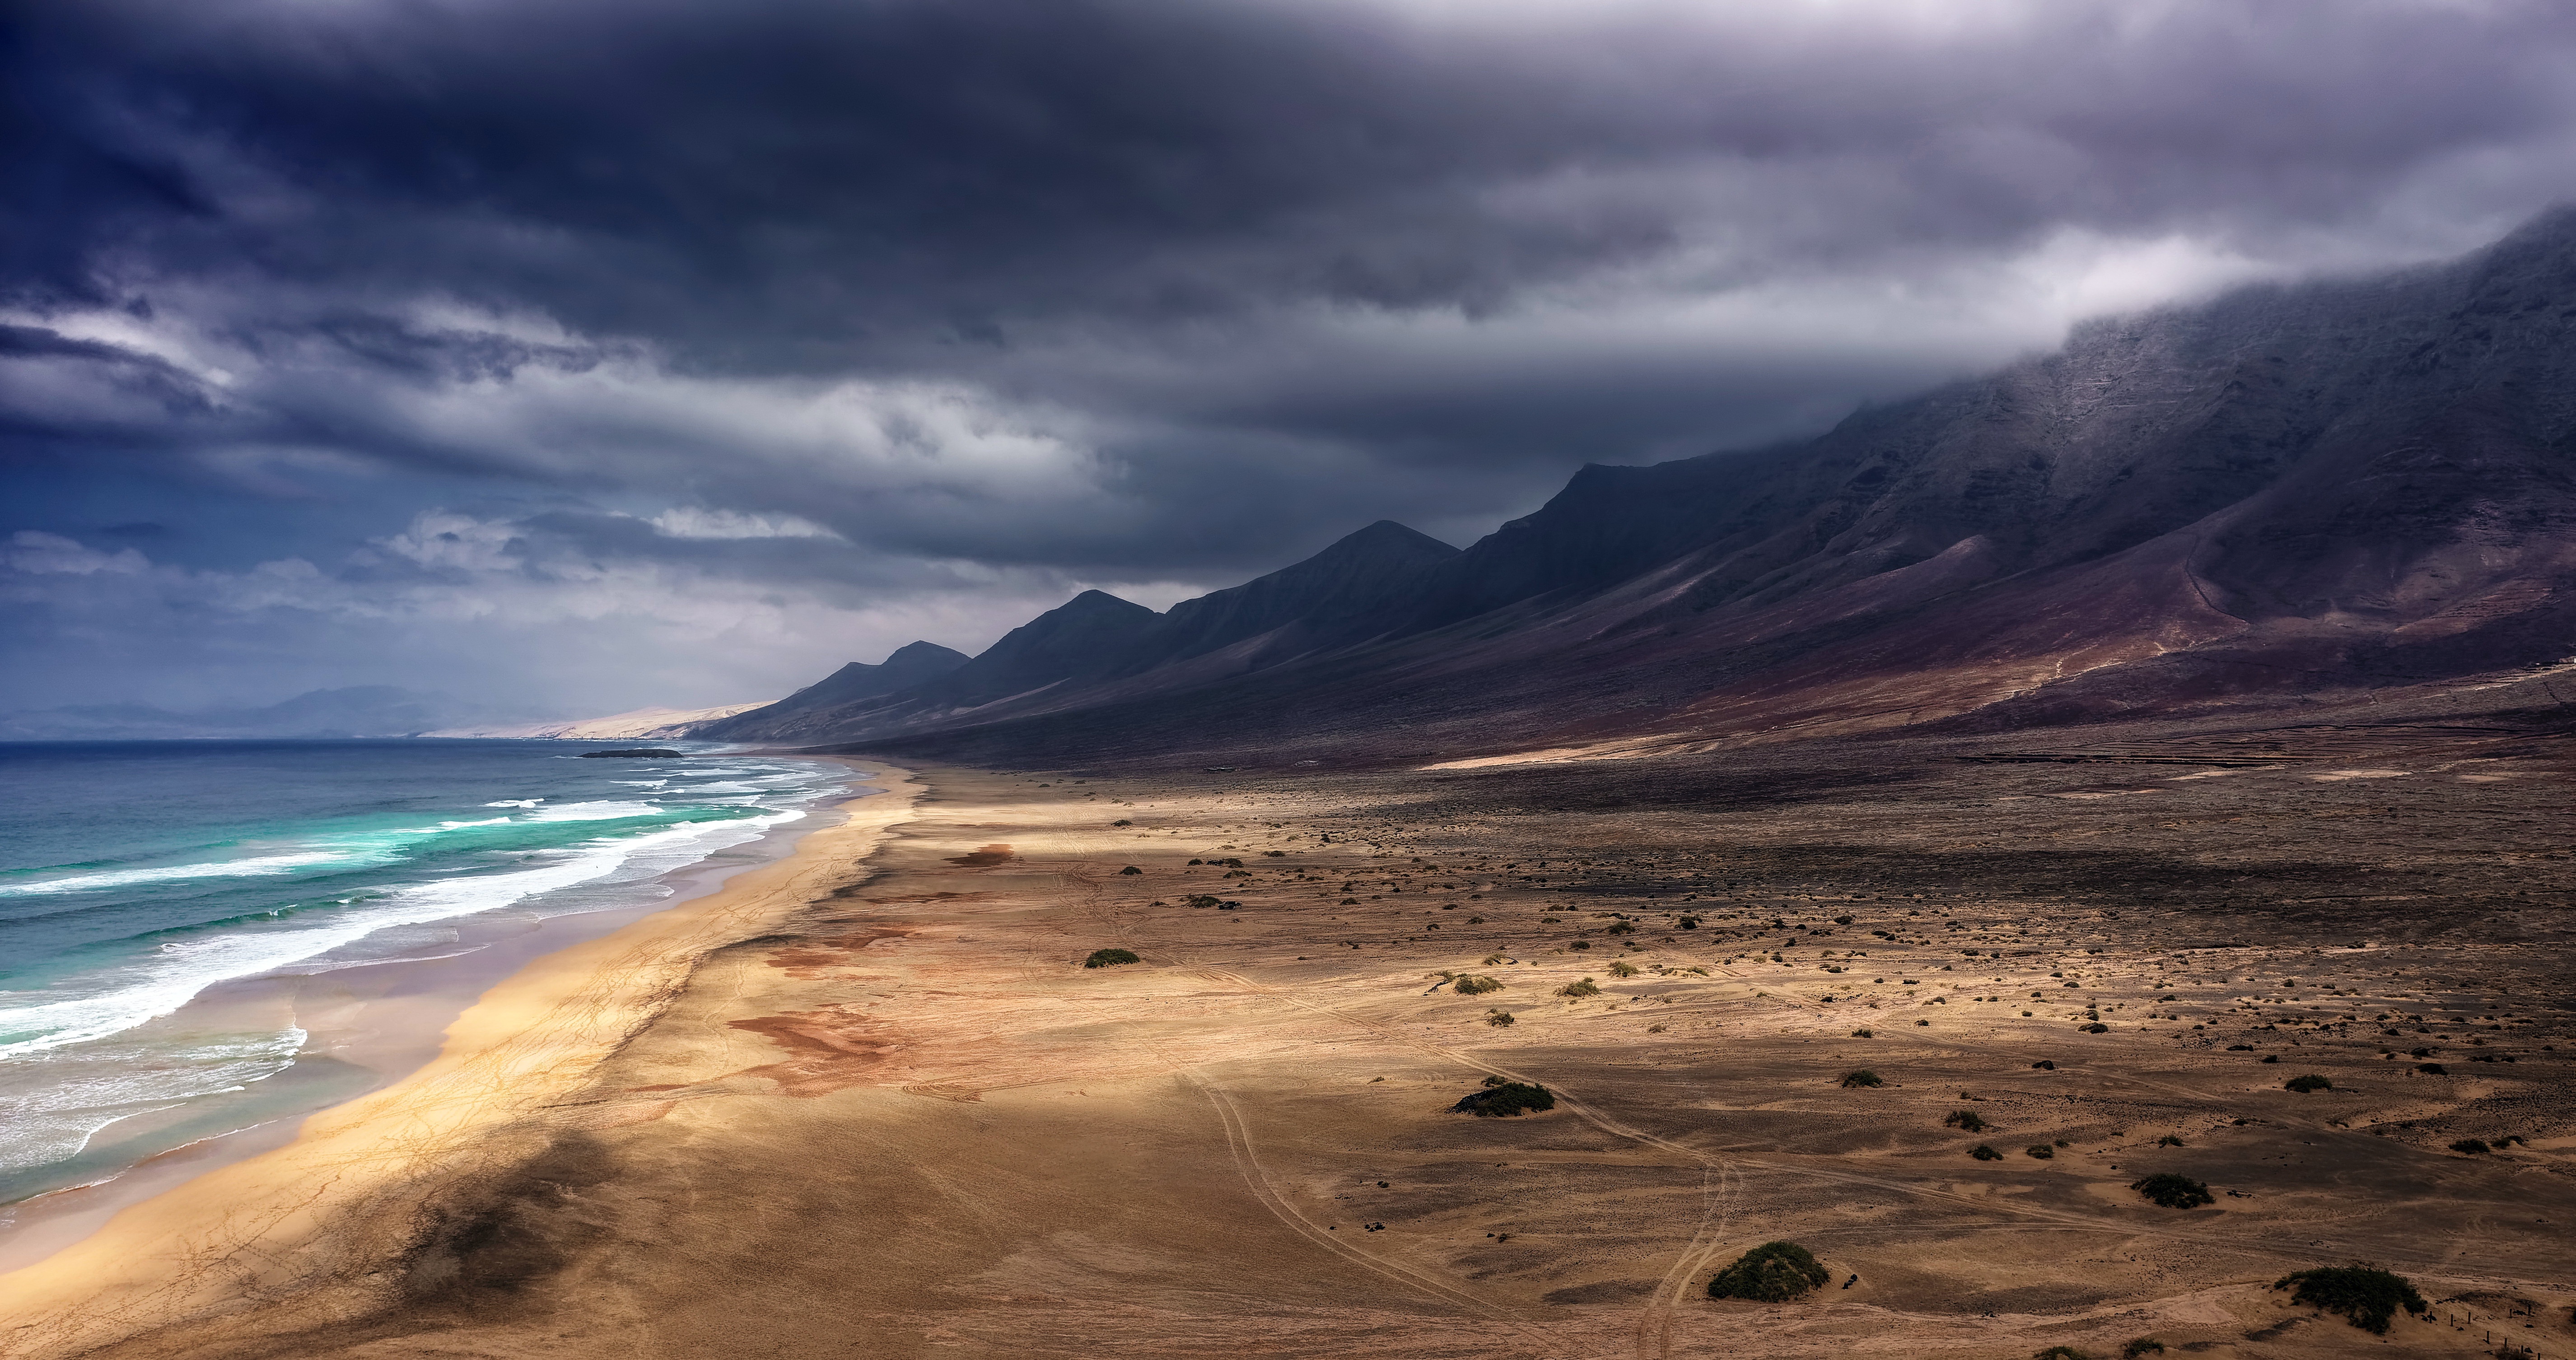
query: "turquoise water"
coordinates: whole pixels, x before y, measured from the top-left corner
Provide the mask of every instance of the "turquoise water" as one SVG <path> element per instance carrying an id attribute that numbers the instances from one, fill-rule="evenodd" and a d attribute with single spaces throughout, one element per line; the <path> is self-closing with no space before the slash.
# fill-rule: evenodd
<path id="1" fill-rule="evenodd" d="M 664 876 L 760 838 L 846 790 L 854 775 L 835 763 L 718 754 L 679 759 L 582 759 L 579 753 L 616 744 L 549 741 L 285 741 L 0 744 L 0 1204 L 112 1174 L 119 1165 L 295 1107 L 315 1108 L 375 1082 L 313 1050 L 291 1007 L 266 999 L 293 979 L 392 962 L 461 957 L 487 947 L 496 930 L 569 914 L 635 908 L 672 895 Z"/>

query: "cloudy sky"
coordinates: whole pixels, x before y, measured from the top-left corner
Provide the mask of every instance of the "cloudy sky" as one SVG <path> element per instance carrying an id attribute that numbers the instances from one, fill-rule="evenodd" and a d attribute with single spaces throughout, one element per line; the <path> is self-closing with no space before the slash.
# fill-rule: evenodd
<path id="1" fill-rule="evenodd" d="M 1157 606 L 1287 563 L 1379 517 L 1464 543 L 1536 505 L 1582 462 L 1640 463 L 1819 430 L 1852 408 L 2054 344 L 2070 321 L 2268 279 L 2442 257 L 2491 239 L 2576 186 L 2576 23 L 2560 5 L 2439 0 L 2203 4 L 2169 0 L 407 0 L 88 0 L 12 7 L 0 61 L 0 710 L 98 701 L 267 702 L 316 686 L 389 682 L 562 714 L 765 698 L 920 636 L 968 650 L 1089 585 Z"/>

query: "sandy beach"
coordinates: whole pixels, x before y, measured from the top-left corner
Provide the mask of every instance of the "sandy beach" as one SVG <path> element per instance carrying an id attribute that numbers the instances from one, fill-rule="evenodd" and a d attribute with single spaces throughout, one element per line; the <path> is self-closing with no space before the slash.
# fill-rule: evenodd
<path id="1" fill-rule="evenodd" d="M 323 1320 L 371 1304 L 417 1204 L 431 1192 L 525 1145 L 543 1146 L 543 1125 L 596 1117 L 564 1102 L 601 1060 L 660 1010 L 705 952 L 757 931 L 845 877 L 908 807 L 914 787 L 903 772 L 871 764 L 862 795 L 841 805 L 839 823 L 806 833 L 788 856 L 740 873 L 714 891 L 531 962 L 476 999 L 449 1027 L 435 1057 L 398 1083 L 290 1126 L 255 1130 L 242 1141 L 264 1151 L 177 1184 L 118 1213 L 83 1240 L 0 1278 L 0 1355 L 78 1354 L 126 1338 L 241 1310 L 246 1300 L 277 1298 L 282 1318 Z M 146 1167 L 140 1183 L 158 1187 L 171 1178 Z M 184 1167 L 210 1154 L 171 1159 Z"/>
<path id="2" fill-rule="evenodd" d="M 316 1120 L 295 1145 L 166 1194 L 9 1286 L 10 1355 L 488 1357 L 1297 1355 L 2026 1357 L 2053 1344 L 2113 1356 L 2134 1339 L 2215 1357 L 2486 1356 L 2502 1335 L 2553 1357 L 2576 1349 L 2567 1015 L 2530 1005 L 2566 948 L 2554 916 L 2464 930 L 2427 927 L 2421 903 L 2352 892 L 2326 912 L 2226 895 L 2276 869 L 2315 881 L 2316 834 L 2389 813 L 2388 784 L 2295 765 L 2110 779 L 2086 766 L 1963 764 L 1945 749 L 1874 748 L 1862 769 L 1849 751 L 1473 772 L 1146 776 L 928 769 L 701 908 L 553 959 L 491 994 L 415 1082 Z M 2487 862 L 2558 794 L 2546 763 L 2389 748 L 2348 764 L 2418 779 L 2408 819 L 2373 823 L 2342 876 L 2439 865 L 2457 901 L 2535 881 Z M 2270 1288 L 2289 1271 L 2358 1260 L 2404 1271 L 2436 1306 L 2381 1340 Z M 1835 1273 L 1830 1288 L 1789 1306 L 1708 1299 L 1715 1268 L 1771 1238 L 1802 1241 Z M 1490 1077 L 1546 1084 L 1554 1110 L 1491 1120 L 1451 1111 Z M 2130 1182 L 2167 1169 L 2208 1182 L 2215 1205 L 2180 1211 L 2145 1203 Z M 2472 1157 L 2447 1148 L 2466 1135 L 2523 1139 Z M 2284 1075 L 2313 1073 L 2332 1090 L 2284 1091 Z M 1084 969 L 1103 947 L 1141 962 Z"/>

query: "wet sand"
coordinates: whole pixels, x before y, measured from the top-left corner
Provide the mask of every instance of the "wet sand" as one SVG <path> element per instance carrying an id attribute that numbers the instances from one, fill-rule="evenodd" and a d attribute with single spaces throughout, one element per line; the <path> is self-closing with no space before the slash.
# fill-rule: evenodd
<path id="1" fill-rule="evenodd" d="M 1128 775 L 940 769 L 871 855 L 800 876 L 620 1034 L 548 1068 L 556 1087 L 389 1173 L 256 1253 L 203 1239 L 192 1294 L 134 1284 L 98 1313 L 96 1279 L 51 1278 L 62 1313 L 12 1353 L 130 1356 L 1035 1356 L 1152 1355 L 2024 1357 L 2059 1344 L 2106 1356 L 2151 1336 L 2170 1354 L 2259 1357 L 2488 1355 L 2500 1341 L 2576 1356 L 2576 1096 L 2570 1096 L 2570 744 L 2563 736 L 2446 729 L 2056 732 L 2042 753 L 2001 740 L 1879 741 L 1532 769 Z M 2406 1273 L 2437 1306 L 2375 1338 L 2270 1288 L 2290 1271 L 2357 1260 Z M 1820 1293 L 1782 1306 L 1707 1299 L 1711 1273 L 1771 1238 L 1803 1242 L 1835 1273 Z M 1557 1108 L 1507 1120 L 1450 1111 L 1490 1075 L 1546 1084 Z M 2207 1182 L 2214 1206 L 2165 1210 L 2129 1188 L 2163 1170 Z M 275 1179 L 198 1199 L 199 1214 L 275 1192 Z M 1086 970 L 1104 946 L 1142 962 Z M 1455 974 L 1502 984 L 1462 996 Z"/>

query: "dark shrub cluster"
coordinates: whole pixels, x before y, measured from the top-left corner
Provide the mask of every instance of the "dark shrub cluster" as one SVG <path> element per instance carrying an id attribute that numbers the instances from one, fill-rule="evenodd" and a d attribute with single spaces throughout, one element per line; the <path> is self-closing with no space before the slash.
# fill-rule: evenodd
<path id="1" fill-rule="evenodd" d="M 2423 1313 L 2429 1305 L 2409 1281 L 2391 1272 L 2370 1267 L 2353 1266 L 2320 1268 L 2294 1273 L 2276 1282 L 2274 1289 L 2294 1288 L 2293 1301 L 2345 1316 L 2354 1326 L 2382 1335 L 2400 1306 L 2410 1313 Z"/>
<path id="2" fill-rule="evenodd" d="M 1983 1161 L 2002 1160 L 2004 1155 L 1990 1146 L 1982 1144 L 1971 1150 L 1970 1154 L 1973 1158 Z"/>
<path id="3" fill-rule="evenodd" d="M 1555 1106 L 1555 1098 L 1543 1085 L 1539 1085 L 1489 1079 L 1487 1087 L 1464 1097 L 1452 1108 L 1453 1112 L 1469 1112 L 1481 1117 L 1517 1116 L 1526 1112 L 1550 1110 Z"/>
<path id="4" fill-rule="evenodd" d="M 2303 1094 L 2316 1091 L 2334 1089 L 2333 1084 L 2328 1078 L 2318 1074 L 2305 1074 L 2294 1078 L 2284 1083 L 2284 1089 Z"/>
<path id="5" fill-rule="evenodd" d="M 2206 1185 L 2175 1173 L 2155 1173 L 2133 1182 L 2130 1188 L 2157 1205 L 2173 1209 L 2188 1209 L 2215 1202 Z"/>
<path id="6" fill-rule="evenodd" d="M 1082 967 L 1092 968 L 1141 963 L 1140 957 L 1132 951 L 1122 948 L 1110 947 L 1096 950 L 1086 957 Z"/>
<path id="7" fill-rule="evenodd" d="M 1984 1131 L 1992 1126 L 1974 1111 L 1961 1110 L 1953 1112 L 1944 1118 L 1944 1126 L 1955 1127 L 1971 1133 Z"/>
<path id="8" fill-rule="evenodd" d="M 1872 1070 L 1862 1069 L 1845 1073 L 1839 1083 L 1844 1088 L 1876 1088 L 1885 1084 L 1882 1078 Z"/>
<path id="9" fill-rule="evenodd" d="M 1830 1281 L 1831 1274 L 1806 1248 L 1786 1241 L 1772 1241 L 1749 1250 L 1713 1278 L 1707 1290 L 1712 1298 L 1736 1298 L 1767 1302 L 1790 1301 Z"/>

